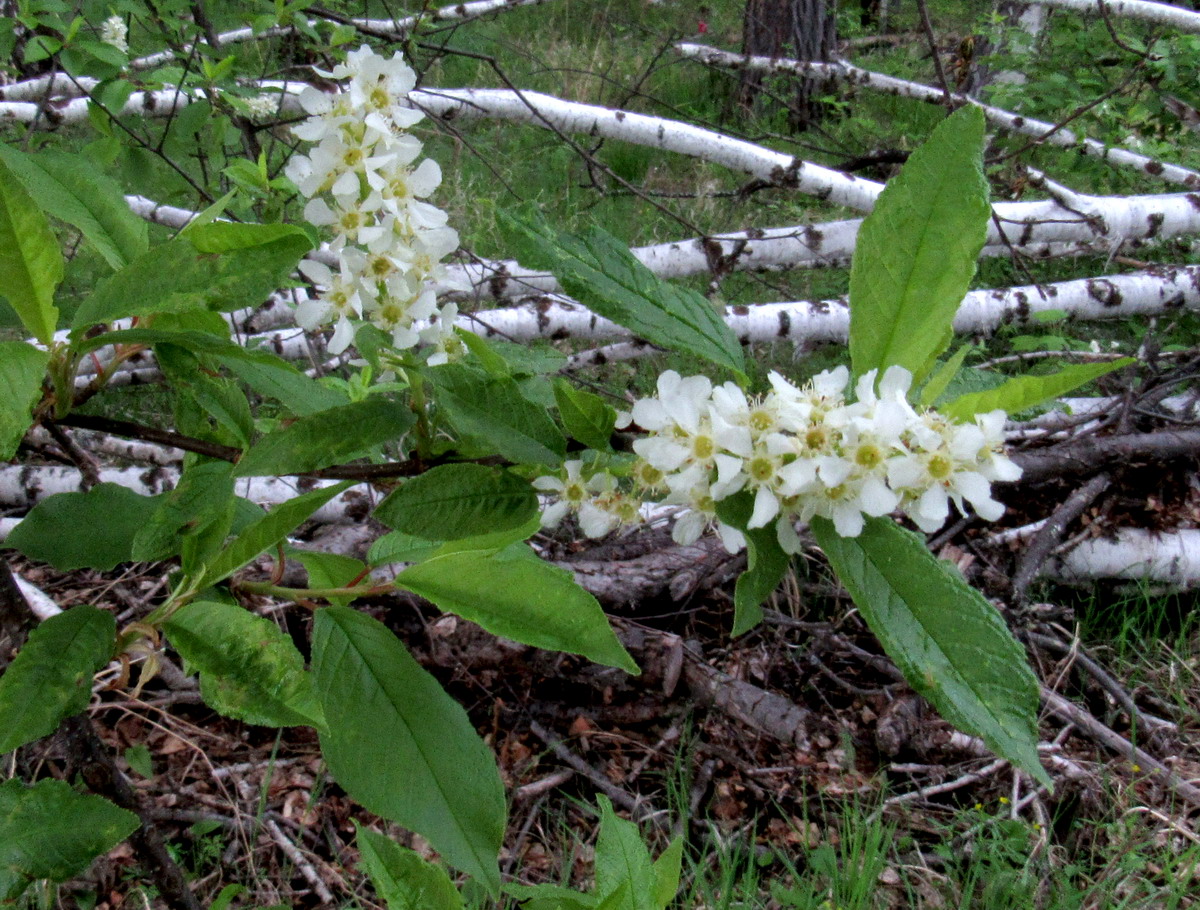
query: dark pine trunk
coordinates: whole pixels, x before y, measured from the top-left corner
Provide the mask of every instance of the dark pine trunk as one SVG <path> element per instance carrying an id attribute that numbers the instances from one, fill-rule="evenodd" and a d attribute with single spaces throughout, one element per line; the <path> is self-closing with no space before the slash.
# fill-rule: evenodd
<path id="1" fill-rule="evenodd" d="M 743 53 L 774 58 L 787 57 L 803 62 L 827 61 L 833 58 L 836 45 L 836 0 L 746 0 L 743 29 Z M 789 102 L 789 122 L 795 130 L 802 130 L 819 120 L 822 112 L 820 103 L 821 81 L 799 75 L 794 81 L 794 92 Z M 762 75 L 748 72 L 743 75 L 738 94 L 739 104 L 749 109 L 763 90 Z"/>

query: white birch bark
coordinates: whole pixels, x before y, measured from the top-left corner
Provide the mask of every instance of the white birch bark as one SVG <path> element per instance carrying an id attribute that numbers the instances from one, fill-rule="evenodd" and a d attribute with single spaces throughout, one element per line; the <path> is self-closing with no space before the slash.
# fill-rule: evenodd
<path id="1" fill-rule="evenodd" d="M 761 271 L 842 266 L 849 264 L 860 219 L 803 226 L 789 226 L 722 233 L 702 238 L 690 238 L 633 248 L 630 252 L 660 278 L 676 279 L 721 269 Z M 440 296 L 476 299 L 513 299 L 560 292 L 560 285 L 552 275 L 522 266 L 514 260 L 478 260 L 447 264 L 448 280 L 437 288 Z M 142 196 L 125 196 L 131 209 L 146 220 L 178 230 L 199 214 L 190 210 L 164 205 Z M 1095 253 L 1097 248 L 1082 242 L 1032 243 L 1017 247 L 1022 254 L 1037 259 Z M 1011 256 L 1012 248 L 1002 243 L 993 243 L 981 250 L 982 257 Z M 336 257 L 325 244 L 307 256 L 335 268 Z M 284 323 L 261 321 L 256 324 L 259 331 Z M 264 307 L 285 299 L 286 292 L 279 292 Z"/>
<path id="2" fill-rule="evenodd" d="M 1078 136 L 1067 128 L 1056 129 L 1054 124 L 984 104 L 967 95 L 957 94 L 950 96 L 960 105 L 970 104 L 980 109 L 990 123 L 999 128 L 1038 139 L 1039 143 L 1072 149 L 1115 166 L 1130 168 L 1157 178 L 1192 189 L 1200 189 L 1200 173 L 1180 166 L 1159 161 L 1126 149 L 1108 146 L 1094 139 Z M 805 74 L 832 82 L 842 81 L 890 94 L 940 105 L 945 103 L 945 95 L 941 89 L 862 69 L 845 61 L 807 64 L 785 58 L 749 57 L 699 44 L 681 43 L 675 47 L 682 56 L 724 68 Z"/>
<path id="3" fill-rule="evenodd" d="M 54 494 L 81 491 L 82 476 L 77 468 L 62 466 L 0 466 L 0 506 L 13 509 L 30 509 L 39 501 Z M 295 482 L 279 478 L 256 477 L 238 480 L 235 485 L 235 494 L 266 507 L 289 501 L 304 492 L 333 485 L 335 480 L 306 480 L 301 490 Z M 105 468 L 100 471 L 100 482 L 117 484 L 145 496 L 152 496 L 172 489 L 179 478 L 179 469 L 170 467 L 149 468 Z M 369 485 L 361 484 L 352 487 L 335 497 L 314 513 L 313 520 L 330 524 L 359 522 L 366 518 L 376 499 Z"/>
<path id="4" fill-rule="evenodd" d="M 1112 197 L 1073 194 L 1070 201 L 1054 199 L 996 203 L 993 209 L 1004 231 L 991 222 L 982 257 L 1010 256 L 1014 250 L 1038 259 L 1100 251 L 1110 255 L 1156 241 L 1200 233 L 1200 193 L 1171 194 Z M 708 238 L 692 238 L 637 248 L 631 252 L 661 278 L 676 278 L 709 272 L 712 262 L 723 260 L 736 270 L 767 270 L 848 265 L 852 256 L 861 219 L 839 221 L 724 233 Z M 554 278 L 511 262 L 483 262 L 451 267 L 452 275 L 474 289 L 474 297 L 512 298 L 561 290 Z"/>
<path id="5" fill-rule="evenodd" d="M 524 6 L 539 5 L 549 0 L 474 0 L 474 2 L 454 4 L 405 17 L 381 19 L 359 18 L 351 19 L 353 25 L 367 33 L 397 40 L 405 37 L 422 23 L 471 19 Z M 291 34 L 296 30 L 291 27 L 278 27 L 255 33 L 251 28 L 236 29 L 217 35 L 217 46 L 222 47 L 241 42 Z M 176 51 L 165 51 L 132 60 L 130 66 L 135 69 L 146 69 L 175 61 L 177 57 Z M 308 25 L 315 26 L 324 20 L 319 19 L 308 19 Z M 192 50 L 192 45 L 182 49 L 185 55 Z"/>
<path id="6" fill-rule="evenodd" d="M 25 579 L 18 573 L 13 571 L 12 576 L 18 588 L 25 599 L 31 611 L 40 621 L 44 621 L 64 611 L 42 590 Z"/>
<path id="7" fill-rule="evenodd" d="M 1027 324 L 1040 312 L 1060 309 L 1076 320 L 1087 321 L 1166 312 L 1181 309 L 1200 310 L 1200 266 L 1188 266 L 1047 284 L 968 292 L 954 320 L 954 330 L 960 334 L 989 335 L 1004 324 Z M 579 339 L 593 341 L 629 338 L 631 332 L 562 297 L 545 297 L 535 304 L 487 311 L 460 318 L 459 324 L 472 332 L 521 340 L 538 337 Z M 816 343 L 845 343 L 849 325 L 849 309 L 844 299 L 729 306 L 725 320 L 742 343 L 759 343 L 779 340 Z"/>
<path id="8" fill-rule="evenodd" d="M 1079 583 L 1103 579 L 1143 580 L 1185 588 L 1200 585 L 1200 530 L 1188 529 L 1160 533 L 1143 529 L 1123 528 L 1110 538 L 1098 538 L 1086 541 L 1048 565 L 1044 574 L 1069 582 Z"/>
<path id="9" fill-rule="evenodd" d="M 1110 16 L 1134 18 L 1167 26 L 1181 31 L 1200 34 L 1200 13 L 1188 11 L 1176 5 L 1146 0 L 1037 0 L 1043 6 L 1069 10 L 1091 16 L 1100 16 L 1104 7 Z"/>
<path id="10" fill-rule="evenodd" d="M 538 92 L 516 92 L 505 89 L 428 89 L 409 93 L 413 105 L 445 120 L 485 118 L 515 121 L 572 134 L 580 134 L 633 143 L 704 160 L 831 202 L 861 211 L 870 211 L 883 186 L 879 183 L 844 174 L 762 146 L 676 120 L 568 101 Z"/>

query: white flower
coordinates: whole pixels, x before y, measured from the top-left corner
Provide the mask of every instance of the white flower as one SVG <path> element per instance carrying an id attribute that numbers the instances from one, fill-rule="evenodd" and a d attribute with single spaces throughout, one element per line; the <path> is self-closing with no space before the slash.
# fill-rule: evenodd
<path id="1" fill-rule="evenodd" d="M 418 333 L 423 344 L 433 347 L 433 352 L 426 362 L 430 366 L 436 366 L 461 359 L 467 352 L 466 346 L 455 330 L 455 322 L 458 312 L 457 303 L 447 303 L 437 313 L 429 326 Z"/>
<path id="2" fill-rule="evenodd" d="M 267 94 L 261 94 L 242 99 L 248 110 L 249 117 L 254 120 L 265 120 L 274 116 L 278 110 L 279 102 L 278 96 Z"/>
<path id="3" fill-rule="evenodd" d="M 100 41 L 113 47 L 123 53 L 128 53 L 128 25 L 120 15 L 112 15 L 105 20 L 101 26 L 99 37 Z"/>

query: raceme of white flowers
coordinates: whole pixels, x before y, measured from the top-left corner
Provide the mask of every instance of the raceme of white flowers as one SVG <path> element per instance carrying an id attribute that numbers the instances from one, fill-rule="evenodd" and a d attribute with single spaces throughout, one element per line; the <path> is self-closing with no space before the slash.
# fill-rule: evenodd
<path id="1" fill-rule="evenodd" d="M 744 490 L 753 494 L 753 512 L 746 526 L 752 530 L 773 525 L 781 547 L 792 554 L 801 548 L 794 524 L 818 516 L 831 520 L 840 535 L 854 538 L 862 532 L 865 516 L 881 516 L 900 510 L 925 532 L 936 531 L 947 519 L 951 502 L 962 512 L 966 502 L 985 520 L 998 520 L 1005 508 L 991 497 L 991 482 L 1016 480 L 1022 472 L 1003 452 L 1004 411 L 977 415 L 972 422 L 955 423 L 932 410 L 916 410 L 906 400 L 913 376 L 901 366 L 889 367 L 876 387 L 877 370 L 860 378 L 852 402 L 845 397 L 850 375 L 845 367 L 823 372 L 801 388 L 773 371 L 769 393 L 749 398 L 733 382 L 715 387 L 708 378 L 667 371 L 658 379 L 656 396 L 637 401 L 631 420 L 648 433 L 632 443 L 639 460 L 632 473 L 636 484 L 647 496 L 657 496 L 662 505 L 684 506 L 672 533 L 678 544 L 692 544 L 708 526 L 715 527 L 730 552 L 744 547 L 744 535 L 716 518 L 717 503 Z M 597 537 L 638 518 L 640 502 L 616 490 L 617 478 L 603 471 L 585 477 L 581 462 L 567 462 L 563 476 L 538 478 L 534 485 L 555 499 L 543 512 L 543 524 L 554 526 L 570 511 L 577 512 L 583 533 Z"/>
<path id="2" fill-rule="evenodd" d="M 422 342 L 434 346 L 433 362 L 445 362 L 456 349 L 452 336 L 456 309 L 450 304 L 438 311 L 432 283 L 445 277 L 441 260 L 458 247 L 458 233 L 447 225 L 446 213 L 424 200 L 441 184 L 441 169 L 433 159 L 419 160 L 423 144 L 407 130 L 424 117 L 404 103 L 415 84 L 415 74 L 398 51 L 387 60 L 364 45 L 324 77 L 349 81 L 342 92 L 330 95 L 308 86 L 298 100 L 310 117 L 292 129 L 296 137 L 315 144 L 308 156 L 293 156 L 285 172 L 308 200 L 304 218 L 316 226 L 330 228 L 335 236 L 329 247 L 339 256 L 337 269 L 307 259 L 299 265 L 302 273 L 319 288 L 319 295 L 298 305 L 296 322 L 308 331 L 333 323 L 336 327 L 328 349 L 337 355 L 350 346 L 358 324 L 369 321 L 390 335 L 396 349 L 409 349 Z M 430 323 L 423 331 L 418 323 Z"/>
<path id="3" fill-rule="evenodd" d="M 128 25 L 120 15 L 112 15 L 101 24 L 99 36 L 100 41 L 111 46 L 124 53 L 128 53 Z"/>

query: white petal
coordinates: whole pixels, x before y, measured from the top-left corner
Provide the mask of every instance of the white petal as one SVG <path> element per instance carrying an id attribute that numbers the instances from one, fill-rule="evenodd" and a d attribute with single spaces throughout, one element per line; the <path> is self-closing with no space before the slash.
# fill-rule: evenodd
<path id="1" fill-rule="evenodd" d="M 834 506 L 833 510 L 832 519 L 838 534 L 843 537 L 854 538 L 860 535 L 864 524 L 862 514 L 859 509 L 848 503 L 839 503 Z"/>
<path id="2" fill-rule="evenodd" d="M 541 522 L 542 527 L 551 528 L 556 527 L 562 520 L 569 510 L 569 504 L 561 500 L 555 502 L 544 509 L 542 513 Z"/>
<path id="3" fill-rule="evenodd" d="M 688 511 L 676 519 L 672 532 L 672 539 L 681 546 L 688 546 L 696 542 L 702 533 L 706 522 L 705 516 L 695 511 Z"/>
<path id="4" fill-rule="evenodd" d="M 779 514 L 779 503 L 773 492 L 767 486 L 761 486 L 757 491 L 753 513 L 747 524 L 747 529 L 754 529 L 767 526 L 765 525 Z"/>
<path id="5" fill-rule="evenodd" d="M 895 509 L 900 499 L 884 482 L 881 478 L 871 475 L 864 479 L 859 496 L 862 511 L 871 516 L 880 516 L 888 514 Z"/>

